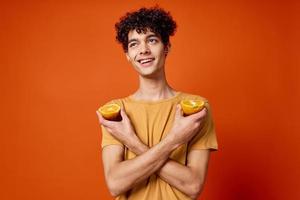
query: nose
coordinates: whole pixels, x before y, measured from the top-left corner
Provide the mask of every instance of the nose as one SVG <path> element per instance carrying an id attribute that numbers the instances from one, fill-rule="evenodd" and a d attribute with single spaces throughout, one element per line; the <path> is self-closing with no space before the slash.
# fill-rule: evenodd
<path id="1" fill-rule="evenodd" d="M 148 43 L 141 43 L 140 48 L 140 54 L 146 54 L 150 53 L 150 50 L 148 45 L 146 44 Z"/>

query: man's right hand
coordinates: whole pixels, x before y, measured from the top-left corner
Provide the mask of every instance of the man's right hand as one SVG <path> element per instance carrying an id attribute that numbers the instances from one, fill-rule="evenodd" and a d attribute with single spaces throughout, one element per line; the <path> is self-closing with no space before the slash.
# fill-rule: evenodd
<path id="1" fill-rule="evenodd" d="M 193 136 L 200 130 L 202 123 L 202 122 L 205 117 L 207 113 L 207 109 L 205 108 L 200 111 L 197 113 L 184 117 L 182 111 L 180 104 L 178 104 L 176 108 L 176 110 L 174 122 L 170 132 L 167 136 L 172 138 L 173 142 L 179 146 L 187 142 L 192 139 Z"/>
<path id="2" fill-rule="evenodd" d="M 105 127 L 107 131 L 111 134 L 126 146 L 130 146 L 131 142 L 139 139 L 137 137 L 133 127 L 130 120 L 125 111 L 122 107 L 120 113 L 121 114 L 122 120 L 120 121 L 112 121 L 104 119 L 102 115 L 97 111 L 96 111 L 99 121 L 99 123 Z"/>

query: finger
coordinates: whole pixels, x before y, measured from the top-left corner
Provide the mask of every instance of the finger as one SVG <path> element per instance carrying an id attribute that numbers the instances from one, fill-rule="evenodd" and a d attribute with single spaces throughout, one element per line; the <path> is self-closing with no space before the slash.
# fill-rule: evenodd
<path id="1" fill-rule="evenodd" d="M 205 106 L 202 110 L 197 113 L 196 112 L 194 116 L 196 117 L 194 118 L 200 119 L 204 118 L 206 116 L 207 112 L 207 108 Z"/>
<path id="2" fill-rule="evenodd" d="M 100 122 L 101 117 L 102 117 L 100 113 L 99 114 L 98 110 L 96 110 L 96 114 L 98 118 L 99 122 Z"/>
<path id="3" fill-rule="evenodd" d="M 179 117 L 182 116 L 182 109 L 180 104 L 177 104 L 176 106 L 176 110 L 175 117 Z"/>
<path id="4" fill-rule="evenodd" d="M 103 118 L 104 117 L 100 114 L 102 113 L 97 112 L 99 111 L 97 109 L 96 113 L 98 117 L 99 121 L 100 124 L 104 126 L 108 126 L 109 121 Z"/>
<path id="5" fill-rule="evenodd" d="M 128 119 L 128 117 L 124 109 L 122 107 L 120 112 L 122 119 Z"/>

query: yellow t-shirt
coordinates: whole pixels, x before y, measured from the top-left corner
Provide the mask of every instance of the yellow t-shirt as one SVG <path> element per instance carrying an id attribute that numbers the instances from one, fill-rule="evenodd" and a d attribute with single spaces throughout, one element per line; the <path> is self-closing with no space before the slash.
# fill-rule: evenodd
<path id="1" fill-rule="evenodd" d="M 113 100 L 107 103 L 116 103 L 123 107 L 131 122 L 135 130 L 137 135 L 143 143 L 151 147 L 160 142 L 168 133 L 172 127 L 176 110 L 176 105 L 183 99 L 201 99 L 205 101 L 205 105 L 208 111 L 207 115 L 204 120 L 204 124 L 202 128 L 190 142 L 181 146 L 172 152 L 170 158 L 186 166 L 186 160 L 188 152 L 194 149 L 206 149 L 217 150 L 218 146 L 212 117 L 210 107 L 207 100 L 200 96 L 179 92 L 176 95 L 170 98 L 152 102 L 154 101 L 134 100 L 131 96 L 120 99 Z M 190 198 L 160 178 L 155 173 L 146 180 L 126 193 L 121 195 L 116 198 L 118 200 L 179 200 L 188 200 Z M 137 156 L 133 152 L 129 151 L 123 144 L 116 139 L 102 126 L 102 148 L 108 145 L 120 145 L 124 147 L 124 160 L 132 159 Z"/>

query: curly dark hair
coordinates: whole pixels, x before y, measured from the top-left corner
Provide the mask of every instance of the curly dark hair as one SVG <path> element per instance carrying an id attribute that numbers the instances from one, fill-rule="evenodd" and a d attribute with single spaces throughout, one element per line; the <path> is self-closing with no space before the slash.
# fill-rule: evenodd
<path id="1" fill-rule="evenodd" d="M 177 26 L 176 22 L 173 19 L 169 12 L 168 12 L 157 6 L 153 6 L 155 7 L 147 8 L 143 7 L 136 11 L 132 12 L 128 12 L 122 17 L 120 19 L 115 25 L 116 33 L 116 38 L 118 42 L 122 44 L 124 52 L 128 52 L 128 34 L 131 30 L 135 30 L 139 33 L 143 32 L 144 34 L 148 29 L 160 36 L 164 45 L 168 45 L 170 44 L 169 40 L 169 36 L 174 36 Z"/>

